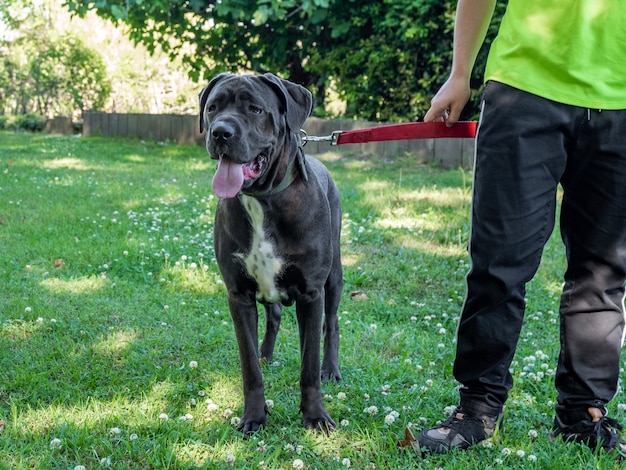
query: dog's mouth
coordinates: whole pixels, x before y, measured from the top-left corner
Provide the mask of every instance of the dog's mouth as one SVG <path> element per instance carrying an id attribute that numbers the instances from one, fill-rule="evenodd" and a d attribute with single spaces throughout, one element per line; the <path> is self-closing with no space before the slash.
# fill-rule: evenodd
<path id="1" fill-rule="evenodd" d="M 256 178 L 260 176 L 262 172 L 265 167 L 268 160 L 268 156 L 267 152 L 263 151 L 256 158 L 249 162 L 243 165 L 244 180 Z"/>
<path id="2" fill-rule="evenodd" d="M 252 180 L 260 177 L 267 164 L 269 158 L 267 151 L 262 151 L 251 161 L 243 164 L 235 162 L 226 154 L 219 155 L 219 161 L 217 169 L 212 182 L 213 189 L 217 196 L 221 198 L 231 198 L 237 195 L 246 181 Z"/>

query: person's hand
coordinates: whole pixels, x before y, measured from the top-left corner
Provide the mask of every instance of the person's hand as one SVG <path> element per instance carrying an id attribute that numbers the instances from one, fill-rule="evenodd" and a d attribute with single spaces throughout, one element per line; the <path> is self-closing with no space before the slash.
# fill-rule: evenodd
<path id="1" fill-rule="evenodd" d="M 445 122 L 449 128 L 457 122 L 462 111 L 470 96 L 470 91 L 469 84 L 466 80 L 450 77 L 444 84 L 432 99 L 430 108 L 424 117 L 424 122 Z"/>

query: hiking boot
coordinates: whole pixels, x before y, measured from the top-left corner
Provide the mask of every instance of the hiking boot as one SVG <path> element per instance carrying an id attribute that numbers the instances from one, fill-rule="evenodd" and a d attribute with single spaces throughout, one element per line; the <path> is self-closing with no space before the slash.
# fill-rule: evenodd
<path id="1" fill-rule="evenodd" d="M 501 420 L 501 415 L 474 415 L 465 411 L 459 406 L 449 418 L 440 424 L 432 428 L 424 430 L 418 435 L 417 439 L 423 452 L 435 454 L 443 454 L 453 449 L 459 449 L 463 450 L 477 443 L 493 436 Z"/>
<path id="2" fill-rule="evenodd" d="M 618 433 L 623 427 L 614 419 L 605 416 L 603 410 L 591 406 L 588 410 L 589 418 L 578 421 L 572 424 L 567 425 L 558 416 L 555 416 L 551 437 L 561 436 L 564 441 L 570 441 L 582 443 L 593 449 L 600 447 L 608 452 L 616 452 L 619 459 L 626 459 L 626 441 L 622 440 Z"/>

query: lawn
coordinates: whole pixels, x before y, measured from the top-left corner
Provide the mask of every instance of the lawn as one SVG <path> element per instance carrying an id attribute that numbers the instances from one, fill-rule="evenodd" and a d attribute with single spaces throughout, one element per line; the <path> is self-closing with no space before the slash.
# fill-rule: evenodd
<path id="1" fill-rule="evenodd" d="M 273 363 L 263 366 L 271 414 L 268 426 L 251 438 L 243 438 L 234 428 L 243 406 L 237 348 L 212 245 L 214 207 L 211 180 L 215 165 L 201 147 L 113 139 L 4 133 L 0 134 L 0 418 L 0 469 L 183 469 L 206 468 L 289 469 L 363 469 L 612 468 L 612 459 L 581 446 L 549 441 L 555 395 L 553 377 L 558 351 L 558 306 L 564 253 L 557 233 L 550 240 L 539 272 L 529 287 L 526 323 L 512 368 L 515 384 L 505 414 L 505 432 L 477 449 L 422 459 L 395 446 L 409 425 L 415 432 L 446 417 L 458 399 L 452 369 L 456 323 L 464 295 L 472 174 L 462 170 L 441 170 L 402 155 L 392 160 L 327 154 L 320 156 L 334 175 L 341 192 L 344 211 L 342 247 L 345 287 L 340 309 L 342 382 L 323 384 L 326 407 L 339 426 L 329 437 L 302 429 L 299 411 L 299 350 L 294 308 L 286 308 Z M 626 408 L 619 393 L 609 412 L 623 422 Z"/>

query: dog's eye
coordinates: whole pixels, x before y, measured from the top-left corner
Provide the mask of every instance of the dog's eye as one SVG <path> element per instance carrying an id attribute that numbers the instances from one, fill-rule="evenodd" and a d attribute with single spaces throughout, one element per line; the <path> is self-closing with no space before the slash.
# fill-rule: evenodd
<path id="1" fill-rule="evenodd" d="M 206 108 L 207 112 L 212 112 L 216 110 L 216 106 L 215 104 L 211 104 Z"/>
<path id="2" fill-rule="evenodd" d="M 254 113 L 255 114 L 261 114 L 263 113 L 263 109 L 262 108 L 255 105 L 250 105 L 249 108 L 250 112 Z"/>

